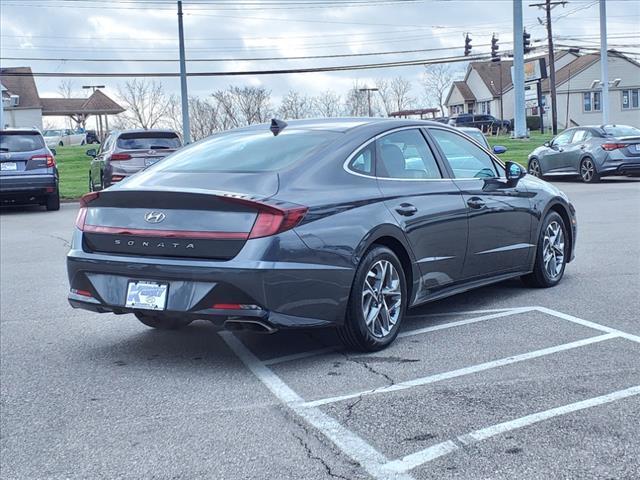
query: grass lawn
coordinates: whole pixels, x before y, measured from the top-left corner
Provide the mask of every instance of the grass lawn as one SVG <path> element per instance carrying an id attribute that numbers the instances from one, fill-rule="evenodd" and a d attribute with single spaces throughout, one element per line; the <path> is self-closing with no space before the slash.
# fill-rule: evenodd
<path id="1" fill-rule="evenodd" d="M 530 139 L 513 139 L 506 135 L 490 137 L 488 139 L 490 146 L 499 145 L 505 146 L 508 149 L 506 153 L 499 156 L 504 161 L 515 161 L 526 167 L 528 155 L 536 148 L 542 145 L 545 141 L 550 140 L 553 136 L 550 134 L 542 134 L 538 132 L 532 132 Z"/>
<path id="2" fill-rule="evenodd" d="M 56 147 L 56 160 L 58 167 L 60 179 L 60 191 L 62 199 L 76 199 L 84 194 L 88 192 L 88 179 L 89 167 L 91 158 L 86 155 L 86 151 L 91 148 L 95 148 L 99 145 L 87 145 L 83 146 Z"/>
<path id="3" fill-rule="evenodd" d="M 91 148 L 97 148 L 99 145 L 85 145 L 87 146 L 56 147 L 57 152 L 56 159 L 60 176 L 60 188 L 62 199 L 76 199 L 88 192 L 88 177 L 90 157 L 86 156 L 86 151 Z M 504 161 L 511 160 L 526 166 L 528 154 L 546 141 L 553 137 L 549 134 L 531 133 L 530 139 L 517 140 L 505 135 L 492 137 L 488 137 L 490 146 L 499 145 L 507 147 L 508 151 L 500 156 Z"/>

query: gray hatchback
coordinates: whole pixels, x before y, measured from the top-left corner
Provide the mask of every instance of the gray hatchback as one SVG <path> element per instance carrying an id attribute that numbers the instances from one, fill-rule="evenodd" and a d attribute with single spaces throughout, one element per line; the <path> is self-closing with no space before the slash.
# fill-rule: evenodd
<path id="1" fill-rule="evenodd" d="M 632 126 L 618 125 L 603 125 L 601 126 L 585 126 L 567 129 L 552 140 L 537 148 L 528 157 L 528 173 L 538 177 L 556 175 L 579 175 L 582 181 L 589 183 L 597 182 L 603 176 L 621 175 L 640 176 L 640 130 Z"/>
<path id="2" fill-rule="evenodd" d="M 98 151 L 91 149 L 86 152 L 88 156 L 92 157 L 89 174 L 89 191 L 95 191 L 102 190 L 147 167 L 157 162 L 181 147 L 181 140 L 177 133 L 171 130 L 153 129 L 155 130 L 136 130 L 114 131 L 107 137 Z"/>

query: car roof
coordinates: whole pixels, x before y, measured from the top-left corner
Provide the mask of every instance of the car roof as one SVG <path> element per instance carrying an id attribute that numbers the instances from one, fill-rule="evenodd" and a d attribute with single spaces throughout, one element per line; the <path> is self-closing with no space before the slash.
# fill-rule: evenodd
<path id="1" fill-rule="evenodd" d="M 406 126 L 442 126 L 442 124 L 437 122 L 424 120 L 412 119 L 403 119 L 384 117 L 336 117 L 332 118 L 309 119 L 299 120 L 286 120 L 288 129 L 307 130 L 320 130 L 346 133 L 357 128 L 373 127 L 382 130 L 390 128 Z M 269 129 L 271 123 L 262 123 L 240 128 L 235 130 L 260 130 Z"/>
<path id="2" fill-rule="evenodd" d="M 127 129 L 123 130 L 115 130 L 111 132 L 117 135 L 135 133 L 172 133 L 177 135 L 177 131 L 170 129 Z"/>
<path id="3" fill-rule="evenodd" d="M 482 133 L 482 132 L 479 128 L 471 127 L 456 127 L 457 129 L 461 131 L 472 132 L 478 132 Z"/>
<path id="4" fill-rule="evenodd" d="M 0 133 L 7 133 L 9 132 L 14 133 L 37 134 L 41 134 L 41 133 L 38 129 L 34 127 L 35 128 L 8 128 L 0 130 Z"/>

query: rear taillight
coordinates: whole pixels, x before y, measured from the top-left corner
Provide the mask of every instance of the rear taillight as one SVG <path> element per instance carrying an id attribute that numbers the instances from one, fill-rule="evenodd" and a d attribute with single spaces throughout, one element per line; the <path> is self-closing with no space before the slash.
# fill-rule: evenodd
<path id="1" fill-rule="evenodd" d="M 621 143 L 605 143 L 600 146 L 606 151 L 612 151 L 618 149 L 624 148 L 629 144 Z"/>
<path id="2" fill-rule="evenodd" d="M 48 154 L 44 154 L 40 155 L 35 155 L 31 157 L 31 160 L 45 160 L 46 162 L 46 167 L 53 167 L 56 165 L 55 160 L 53 156 Z"/>
<path id="3" fill-rule="evenodd" d="M 131 160 L 132 158 L 132 156 L 128 154 L 122 154 L 114 153 L 116 154 L 112 154 L 110 158 L 111 161 L 120 161 Z"/>
<path id="4" fill-rule="evenodd" d="M 274 235 L 291 229 L 300 223 L 308 211 L 307 207 L 280 208 L 268 207 L 260 205 L 258 215 L 252 228 L 248 238 L 259 238 Z"/>
<path id="5" fill-rule="evenodd" d="M 99 197 L 99 192 L 91 192 L 82 196 L 80 200 L 80 208 L 77 215 L 76 219 L 75 224 L 78 229 L 82 230 L 84 229 L 87 211 L 88 204 Z"/>
<path id="6" fill-rule="evenodd" d="M 111 179 L 112 183 L 113 183 L 121 181 L 124 177 L 125 176 L 119 175 L 112 175 Z"/>

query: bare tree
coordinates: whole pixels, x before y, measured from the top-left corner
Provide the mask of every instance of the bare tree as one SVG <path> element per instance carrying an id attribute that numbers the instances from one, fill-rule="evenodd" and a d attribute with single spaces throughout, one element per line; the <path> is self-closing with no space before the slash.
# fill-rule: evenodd
<path id="1" fill-rule="evenodd" d="M 355 80 L 351 89 L 347 93 L 345 99 L 345 114 L 353 116 L 368 116 L 368 106 L 366 92 L 362 92 L 359 90 L 363 87 L 358 80 Z"/>
<path id="2" fill-rule="evenodd" d="M 386 115 L 387 115 L 393 111 L 393 104 L 390 85 L 386 79 L 380 78 L 376 80 L 375 85 L 378 89 L 378 93 L 381 100 L 382 106 L 384 110 Z"/>
<path id="3" fill-rule="evenodd" d="M 308 118 L 312 116 L 313 108 L 312 99 L 305 95 L 293 90 L 290 90 L 281 101 L 280 107 L 278 110 L 278 115 L 284 119 L 293 119 Z"/>
<path id="4" fill-rule="evenodd" d="M 262 87 L 243 87 L 231 86 L 224 90 L 219 90 L 211 94 L 216 106 L 219 110 L 222 129 L 225 129 L 265 122 L 268 120 L 271 114 L 270 95 L 270 91 Z"/>
<path id="5" fill-rule="evenodd" d="M 391 96 L 393 104 L 394 111 L 400 111 L 409 109 L 415 104 L 415 99 L 411 96 L 412 86 L 411 82 L 400 76 L 393 79 L 390 83 Z"/>
<path id="6" fill-rule="evenodd" d="M 60 82 L 57 89 L 58 93 L 64 98 L 72 98 L 75 90 L 75 83 L 69 79 L 65 79 Z"/>
<path id="7" fill-rule="evenodd" d="M 122 115 L 123 123 L 136 128 L 150 129 L 158 127 L 164 122 L 166 122 L 166 116 L 170 108 L 170 99 L 165 95 L 163 87 L 161 83 L 155 81 L 151 81 L 135 79 L 127 82 L 122 86 L 118 86 L 119 96 L 126 110 Z"/>
<path id="8" fill-rule="evenodd" d="M 435 64 L 431 65 L 427 65 L 423 78 L 423 84 L 427 100 L 438 105 L 443 116 L 445 113 L 445 106 L 444 104 L 447 93 L 453 81 L 458 77 L 459 73 L 451 65 L 445 64 Z"/>
<path id="9" fill-rule="evenodd" d="M 326 90 L 326 91 L 317 96 L 312 99 L 314 113 L 318 116 L 326 118 L 333 117 L 337 117 L 341 115 L 342 106 L 341 105 L 341 97 L 331 90 Z"/>

